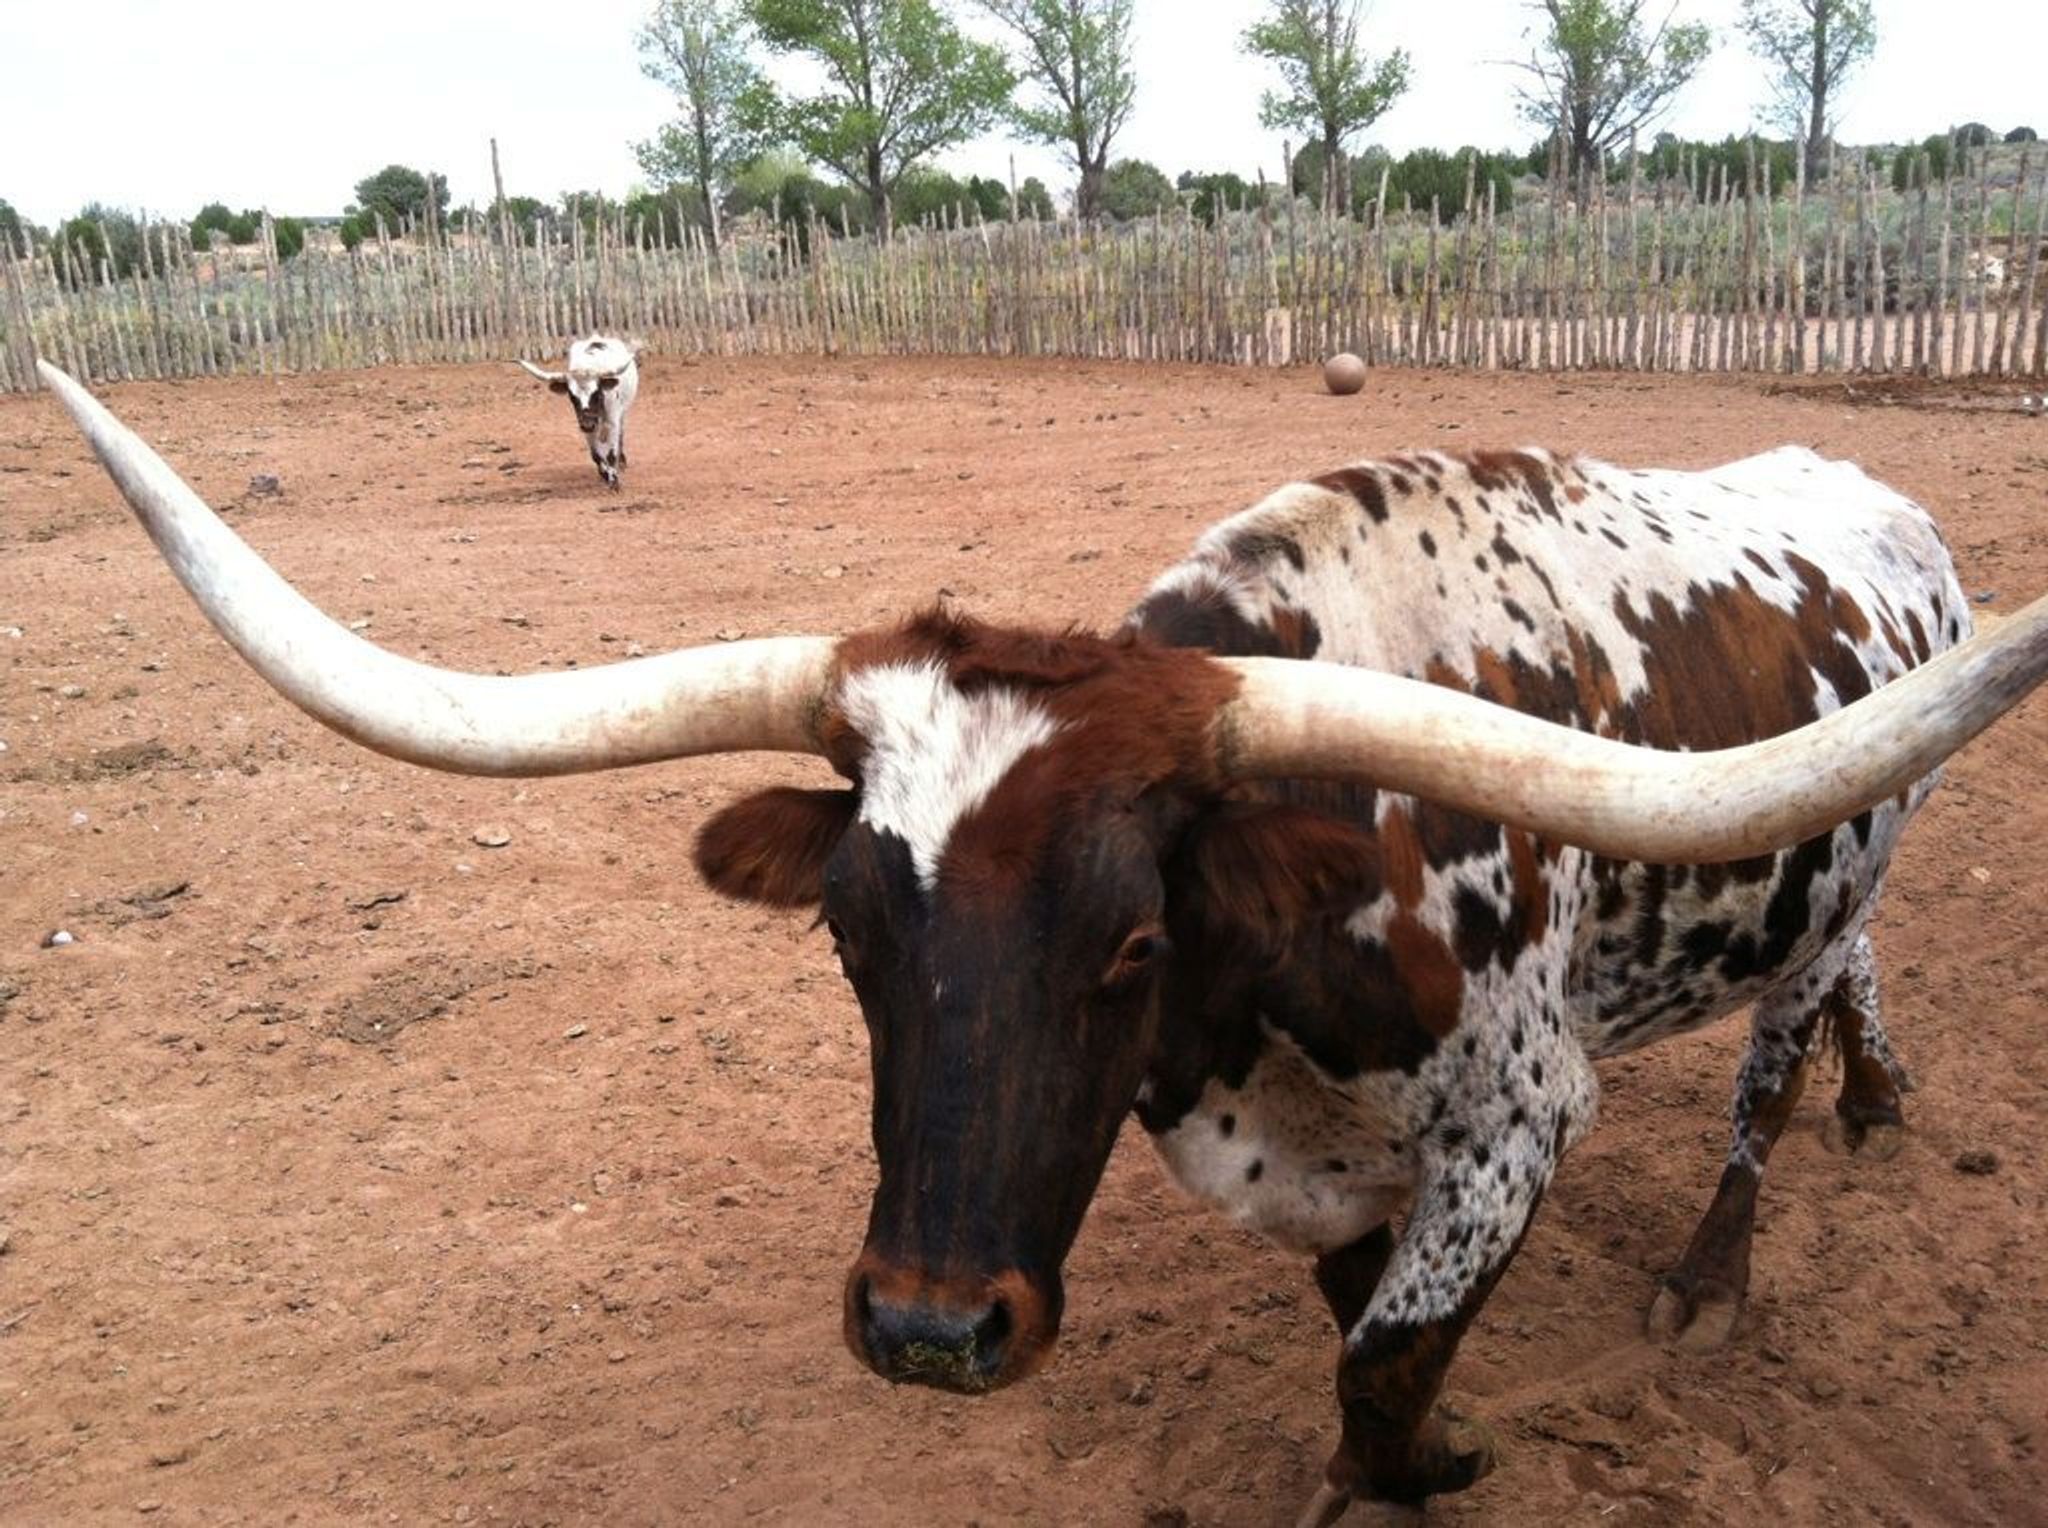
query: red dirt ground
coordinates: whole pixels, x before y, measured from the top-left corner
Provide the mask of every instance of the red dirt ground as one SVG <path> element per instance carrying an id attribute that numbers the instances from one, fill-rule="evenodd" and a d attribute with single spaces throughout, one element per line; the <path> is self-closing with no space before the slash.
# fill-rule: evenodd
<path id="1" fill-rule="evenodd" d="M 1334 1435 L 1333 1340 L 1306 1269 L 1182 1201 L 1135 1130 L 1121 1146 L 1070 1264 L 1067 1334 L 1045 1375 L 978 1402 L 886 1386 L 839 1345 L 839 1282 L 861 1236 L 871 1179 L 863 1028 L 823 936 L 804 919 L 714 901 L 686 866 L 694 827 L 744 785 L 820 775 L 808 761 L 716 760 L 530 784 L 447 779 L 363 754 L 285 706 L 203 625 L 49 399 L 0 399 L 0 1387 L 0 1517 L 12 1521 L 349 1521 L 1285 1524 L 1312 1490 Z M 1025 363 L 654 361 L 638 406 L 626 492 L 603 493 L 561 404 L 504 367 L 113 388 L 110 400 L 318 604 L 391 648 L 457 666 L 525 670 L 747 634 L 840 629 L 893 617 L 943 591 L 987 616 L 1109 623 L 1205 525 L 1293 475 L 1406 445 L 1555 443 L 1638 464 L 1703 465 L 1791 440 L 1854 459 L 1942 516 L 1970 588 L 2006 609 L 2048 589 L 2048 423 L 1980 395 L 1977 408 L 1892 406 L 1824 384 L 1780 394 L 1733 382 L 1376 373 L 1360 398 L 1321 397 L 1309 375 Z M 1817 1136 L 1833 1082 L 1817 1078 L 1766 1183 L 1749 1314 L 1730 1349 L 1698 1358 L 1646 1346 L 1639 1318 L 1716 1180 L 1741 1024 L 1604 1067 L 1606 1120 L 1562 1171 L 1531 1237 L 1453 1368 L 1450 1399 L 1498 1425 L 1510 1451 L 1492 1479 L 1431 1509 L 1445 1523 L 2048 1522 L 2048 802 L 2048 700 L 2037 699 L 1963 754 L 1901 853 L 1879 931 L 1894 1036 L 1919 1081 L 1906 1150 L 1874 1165 L 1826 1155 Z"/>

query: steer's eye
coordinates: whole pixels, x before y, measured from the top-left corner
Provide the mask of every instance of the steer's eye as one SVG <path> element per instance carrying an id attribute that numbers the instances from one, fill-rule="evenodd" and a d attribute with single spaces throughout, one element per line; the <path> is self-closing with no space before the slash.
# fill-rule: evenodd
<path id="1" fill-rule="evenodd" d="M 1125 941 L 1104 976 L 1104 986 L 1114 987 L 1131 980 L 1154 964 L 1167 949 L 1167 941 L 1162 931 L 1153 926 L 1134 931 Z"/>

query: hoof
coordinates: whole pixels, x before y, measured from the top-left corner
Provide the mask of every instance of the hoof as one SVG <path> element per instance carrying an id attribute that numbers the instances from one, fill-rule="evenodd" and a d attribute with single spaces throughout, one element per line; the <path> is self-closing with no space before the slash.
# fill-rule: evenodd
<path id="1" fill-rule="evenodd" d="M 1319 1489 L 1296 1522 L 1295 1528 L 1329 1528 L 1341 1524 L 1348 1528 L 1406 1528 L 1428 1521 L 1424 1508 L 1389 1502 L 1374 1502 L 1354 1497 L 1351 1493 L 1326 1484 Z"/>
<path id="2" fill-rule="evenodd" d="M 1706 1353 L 1725 1347 L 1732 1338 L 1741 1310 L 1741 1298 L 1712 1283 L 1704 1283 L 1689 1294 L 1667 1281 L 1658 1291 L 1648 1314 L 1646 1328 L 1651 1342 L 1686 1353 Z"/>
<path id="3" fill-rule="evenodd" d="M 1402 1459 L 1381 1459 L 1364 1469 L 1341 1448 L 1329 1463 L 1323 1486 L 1297 1521 L 1297 1528 L 1327 1528 L 1341 1519 L 1351 1524 L 1420 1522 L 1428 1498 L 1463 1491 L 1495 1470 L 1502 1451 L 1498 1433 L 1489 1425 L 1441 1406 L 1425 1422 Z"/>
<path id="4" fill-rule="evenodd" d="M 1897 1154 L 1904 1142 L 1903 1125 L 1886 1122 L 1864 1123 L 1836 1114 L 1829 1114 L 1822 1127 L 1823 1145 L 1831 1152 L 1871 1161 L 1887 1161 Z"/>
<path id="5" fill-rule="evenodd" d="M 1295 1528 L 1332 1528 L 1350 1507 L 1354 1499 L 1349 1491 L 1331 1485 L 1325 1482 L 1318 1489 L 1297 1519 Z"/>

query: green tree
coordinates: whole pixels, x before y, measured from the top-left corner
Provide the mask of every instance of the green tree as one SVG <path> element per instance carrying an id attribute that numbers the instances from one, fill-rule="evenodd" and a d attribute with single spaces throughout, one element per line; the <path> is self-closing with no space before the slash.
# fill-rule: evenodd
<path id="1" fill-rule="evenodd" d="M 677 120 L 634 148 L 642 170 L 662 183 L 692 185 L 706 214 L 713 243 L 718 241 L 717 197 L 752 149 L 748 126 L 767 114 L 766 82 L 748 55 L 750 27 L 732 0 L 659 0 L 650 20 L 637 36 L 643 72 L 673 92 L 681 112 Z"/>
<path id="2" fill-rule="evenodd" d="M 1740 23 L 1753 51 L 1769 65 L 1773 117 L 1803 141 L 1807 178 L 1815 181 L 1824 174 L 1840 88 L 1848 75 L 1875 52 L 1876 32 L 1871 0 L 1743 0 Z"/>
<path id="3" fill-rule="evenodd" d="M 1173 183 L 1158 168 L 1146 161 L 1125 158 L 1107 167 L 1102 190 L 1101 209 L 1104 215 L 1119 221 L 1135 220 L 1177 206 L 1179 198 Z"/>
<path id="4" fill-rule="evenodd" d="M 1008 100 L 1014 82 L 998 48 L 969 40 L 931 0 L 748 0 L 749 15 L 765 43 L 777 52 L 805 56 L 821 66 L 827 83 L 818 93 L 772 102 L 763 96 L 754 126 L 767 128 L 867 196 L 874 224 L 886 227 L 888 200 L 905 174 L 935 153 L 984 131 Z"/>
<path id="5" fill-rule="evenodd" d="M 1014 105 L 1010 119 L 1028 138 L 1063 149 L 1078 172 L 1076 211 L 1084 220 L 1098 215 L 1111 144 L 1129 117 L 1135 94 L 1130 35 L 1133 0 L 978 0 L 982 8 L 1013 32 L 1023 47 L 1023 78 L 1035 88 L 1037 98 Z"/>
<path id="6" fill-rule="evenodd" d="M 402 165 L 392 164 L 358 182 L 355 187 L 355 196 L 363 218 L 364 232 L 374 231 L 374 218 L 381 217 L 388 231 L 396 234 L 408 217 L 422 231 L 427 225 L 431 189 L 433 220 L 440 222 L 449 201 L 449 191 L 444 177 L 430 172 L 425 174 Z"/>
<path id="7" fill-rule="evenodd" d="M 1349 177 L 1342 172 L 1345 140 L 1381 117 L 1408 87 L 1411 61 L 1400 48 L 1375 63 L 1359 50 L 1358 35 L 1362 0 L 1269 0 L 1267 14 L 1244 33 L 1244 47 L 1278 65 L 1285 88 L 1262 94 L 1260 120 L 1269 129 L 1300 131 L 1311 136 L 1319 148 L 1324 176 L 1323 203 L 1341 208 L 1347 204 Z"/>
<path id="8" fill-rule="evenodd" d="M 1610 154 L 1663 113 L 1709 54 L 1712 32 L 1703 24 L 1676 23 L 1671 11 L 1653 28 L 1642 19 L 1646 0 L 1535 0 L 1541 16 L 1531 57 L 1521 67 L 1533 81 L 1519 92 L 1523 114 L 1562 139 L 1567 151 L 1567 172 L 1574 176 L 1589 168 L 1596 154 Z"/>

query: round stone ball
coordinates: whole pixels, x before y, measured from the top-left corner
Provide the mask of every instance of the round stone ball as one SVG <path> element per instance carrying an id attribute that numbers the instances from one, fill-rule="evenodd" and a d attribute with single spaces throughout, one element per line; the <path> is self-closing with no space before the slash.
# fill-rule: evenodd
<path id="1" fill-rule="evenodd" d="M 1329 392 L 1335 395 L 1346 396 L 1358 393 L 1366 381 L 1367 369 L 1364 362 L 1355 354 L 1343 351 L 1328 358 L 1323 365 L 1323 379 Z"/>

